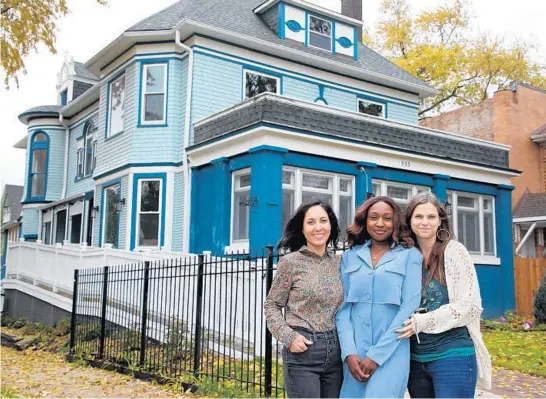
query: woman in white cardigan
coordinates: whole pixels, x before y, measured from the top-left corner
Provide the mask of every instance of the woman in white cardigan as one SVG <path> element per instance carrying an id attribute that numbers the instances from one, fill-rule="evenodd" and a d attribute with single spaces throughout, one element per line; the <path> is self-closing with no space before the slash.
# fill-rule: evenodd
<path id="1" fill-rule="evenodd" d="M 423 255 L 423 283 L 421 307 L 398 331 L 401 339 L 410 337 L 411 359 L 408 389 L 411 397 L 428 398 L 448 397 L 453 398 L 474 398 L 476 383 L 488 390 L 491 385 L 491 361 L 480 331 L 481 299 L 477 276 L 473 262 L 466 248 L 460 243 L 454 240 L 450 228 L 448 216 L 435 195 L 428 193 L 417 194 L 410 202 L 406 214 L 407 225 L 411 226 L 412 236 Z"/>

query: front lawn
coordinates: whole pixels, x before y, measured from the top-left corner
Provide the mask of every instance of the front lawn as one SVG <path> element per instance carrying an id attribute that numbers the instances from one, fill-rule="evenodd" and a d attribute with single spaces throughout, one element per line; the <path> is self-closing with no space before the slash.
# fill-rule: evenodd
<path id="1" fill-rule="evenodd" d="M 492 358 L 493 366 L 504 368 L 538 376 L 546 377 L 546 331 L 501 331 L 497 330 L 489 331 L 485 330 L 483 333 L 484 340 Z"/>

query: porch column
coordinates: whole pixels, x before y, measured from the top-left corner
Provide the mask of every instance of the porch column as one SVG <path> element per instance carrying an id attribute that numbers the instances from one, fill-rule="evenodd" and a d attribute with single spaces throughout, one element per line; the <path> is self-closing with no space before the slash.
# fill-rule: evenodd
<path id="1" fill-rule="evenodd" d="M 435 174 L 433 177 L 433 184 L 432 191 L 436 196 L 441 203 L 445 202 L 447 198 L 447 183 L 451 176 L 439 174 Z"/>
<path id="2" fill-rule="evenodd" d="M 249 245 L 251 254 L 262 250 L 267 245 L 276 245 L 282 234 L 282 178 L 283 156 L 288 150 L 283 148 L 264 145 L 256 147 L 250 149 L 248 153 L 252 154 L 251 169 L 251 193 L 250 216 L 250 234 Z"/>
<path id="3" fill-rule="evenodd" d="M 373 187 L 372 183 L 373 173 L 376 168 L 377 168 L 377 164 L 363 161 L 359 161 L 356 166 L 359 171 L 356 177 L 355 198 L 356 209 L 358 209 L 366 199 L 368 193 L 373 193 Z"/>
<path id="4" fill-rule="evenodd" d="M 501 270 L 502 284 L 500 288 L 502 289 L 504 305 L 504 310 L 515 310 L 514 262 L 513 258 L 514 254 L 512 242 L 512 222 L 511 199 L 511 193 L 515 187 L 508 185 L 498 185 L 495 201 L 496 244 L 497 248 L 497 255 L 501 260 Z"/>

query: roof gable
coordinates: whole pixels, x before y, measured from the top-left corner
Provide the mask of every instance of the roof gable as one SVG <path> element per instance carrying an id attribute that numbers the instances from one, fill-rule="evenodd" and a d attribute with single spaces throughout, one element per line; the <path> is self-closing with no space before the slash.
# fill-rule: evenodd
<path id="1" fill-rule="evenodd" d="M 542 193 L 531 193 L 526 191 L 519 201 L 515 208 L 513 212 L 513 219 L 525 218 L 542 217 L 546 216 L 546 192 Z"/>

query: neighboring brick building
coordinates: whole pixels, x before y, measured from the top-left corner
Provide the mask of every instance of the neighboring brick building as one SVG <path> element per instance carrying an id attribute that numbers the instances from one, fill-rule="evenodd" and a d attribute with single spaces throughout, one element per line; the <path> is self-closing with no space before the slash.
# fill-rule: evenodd
<path id="1" fill-rule="evenodd" d="M 493 97 L 476 105 L 464 107 L 420 122 L 421 126 L 447 131 L 476 138 L 509 145 L 512 147 L 509 156 L 511 168 L 522 171 L 521 175 L 511 179 L 515 188 L 512 194 L 512 207 L 514 211 L 514 221 L 517 225 L 515 240 L 519 249 L 518 254 L 524 256 L 544 256 L 544 236 L 546 225 L 546 214 L 539 208 L 534 207 L 532 212 L 524 202 L 529 202 L 531 198 L 546 196 L 546 91 L 520 82 L 513 82 L 509 89 L 496 92 Z M 518 218 L 518 209 L 526 208 L 525 218 Z M 526 238 L 524 245 L 519 245 L 522 238 Z M 532 231 L 525 237 L 528 230 Z"/>

